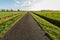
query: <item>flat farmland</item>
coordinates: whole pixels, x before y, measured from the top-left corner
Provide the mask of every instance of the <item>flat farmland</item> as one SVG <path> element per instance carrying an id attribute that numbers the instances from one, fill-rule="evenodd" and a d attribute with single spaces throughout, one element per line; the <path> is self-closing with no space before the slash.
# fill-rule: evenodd
<path id="1" fill-rule="evenodd" d="M 36 21 L 41 27 L 45 32 L 48 36 L 49 34 L 49 37 L 53 40 L 60 40 L 60 12 L 58 11 L 35 11 L 37 12 L 32 12 L 31 14 Z"/>
<path id="2" fill-rule="evenodd" d="M 17 12 L 19 11 L 15 12 L 0 12 L 0 39 L 3 40 L 1 39 L 6 40 L 60 40 L 60 11 L 29 11 L 27 12 L 23 11 Z"/>
<path id="3" fill-rule="evenodd" d="M 7 31 L 13 27 L 11 26 L 14 26 L 23 16 L 27 13 L 25 12 L 0 12 L 0 39 L 4 36 Z"/>

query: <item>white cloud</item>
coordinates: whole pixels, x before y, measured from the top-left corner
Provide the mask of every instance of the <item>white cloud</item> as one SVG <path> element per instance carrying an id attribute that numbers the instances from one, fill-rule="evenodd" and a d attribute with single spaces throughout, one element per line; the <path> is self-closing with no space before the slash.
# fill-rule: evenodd
<path id="1" fill-rule="evenodd" d="M 15 0 L 16 5 L 17 5 L 21 8 L 19 9 L 26 10 L 34 10 L 32 9 L 36 10 L 34 9 L 35 7 L 34 6 L 38 4 L 38 2 L 39 4 L 41 0 L 24 0 L 26 1 L 22 0 L 23 1 L 19 0 Z"/>
<path id="2" fill-rule="evenodd" d="M 25 10 L 41 10 L 48 9 L 55 10 L 59 10 L 60 8 L 59 3 L 60 5 L 60 0 L 15 0 L 16 5 L 18 5 L 20 9 Z"/>
<path id="3" fill-rule="evenodd" d="M 18 4 L 20 4 L 20 2 L 18 1 L 15 2 Z"/>

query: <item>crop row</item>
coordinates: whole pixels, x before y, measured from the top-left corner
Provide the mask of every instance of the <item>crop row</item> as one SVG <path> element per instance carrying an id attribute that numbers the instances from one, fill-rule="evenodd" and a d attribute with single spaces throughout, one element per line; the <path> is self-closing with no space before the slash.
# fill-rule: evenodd
<path id="1" fill-rule="evenodd" d="M 19 15 L 15 15 L 8 18 L 11 18 L 5 22 L 1 24 L 0 25 L 0 39 L 4 36 L 6 32 L 12 28 L 12 25 L 13 27 L 16 23 L 17 22 L 25 15 L 25 12 L 21 12 L 19 13 L 17 14 Z"/>
<path id="2" fill-rule="evenodd" d="M 0 20 L 0 24 L 1 24 L 17 16 L 19 15 L 13 15 L 8 17 L 2 18 Z"/>
<path id="3" fill-rule="evenodd" d="M 8 17 L 12 15 L 19 13 L 17 12 L 0 12 L 0 19 L 3 18 Z"/>
<path id="4" fill-rule="evenodd" d="M 33 17 L 38 23 L 48 36 L 51 36 L 49 37 L 53 40 L 60 40 L 60 28 L 58 28 L 58 27 L 54 25 L 42 18 L 32 13 L 31 14 Z"/>
<path id="5" fill-rule="evenodd" d="M 43 11 L 45 12 L 35 12 L 35 13 L 46 17 L 52 19 L 60 21 L 60 12 L 51 11 L 53 12 L 51 12 L 47 11 L 49 12 Z"/>

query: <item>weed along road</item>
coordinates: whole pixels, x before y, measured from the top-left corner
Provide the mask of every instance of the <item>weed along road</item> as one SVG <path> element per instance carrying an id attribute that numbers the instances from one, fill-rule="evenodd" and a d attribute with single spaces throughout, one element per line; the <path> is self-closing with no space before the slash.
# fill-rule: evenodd
<path id="1" fill-rule="evenodd" d="M 44 31 L 39 27 L 41 26 L 38 26 L 38 25 L 33 18 L 28 12 L 24 17 L 13 26 L 6 34 L 3 38 L 2 40 L 51 40 L 45 35 Z"/>

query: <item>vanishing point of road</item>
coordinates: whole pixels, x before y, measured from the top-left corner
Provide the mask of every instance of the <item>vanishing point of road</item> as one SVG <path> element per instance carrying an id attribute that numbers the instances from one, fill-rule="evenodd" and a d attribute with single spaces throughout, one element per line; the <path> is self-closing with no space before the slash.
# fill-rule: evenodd
<path id="1" fill-rule="evenodd" d="M 24 17 L 15 24 L 6 34 L 3 38 L 3 40 L 50 40 L 45 34 L 44 32 L 36 22 L 33 18 L 28 12 Z"/>

